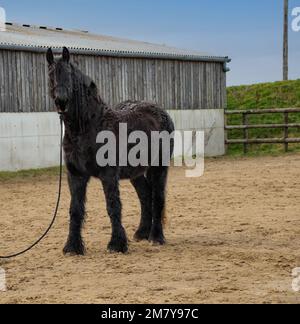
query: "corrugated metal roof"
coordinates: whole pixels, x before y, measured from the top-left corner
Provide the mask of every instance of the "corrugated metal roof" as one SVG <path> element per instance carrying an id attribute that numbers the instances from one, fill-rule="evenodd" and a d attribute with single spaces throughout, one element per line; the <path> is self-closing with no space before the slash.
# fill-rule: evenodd
<path id="1" fill-rule="evenodd" d="M 38 51 L 43 52 L 47 48 L 51 47 L 59 50 L 64 46 L 68 47 L 73 53 L 81 53 L 97 55 L 122 56 L 146 57 L 161 58 L 167 58 L 189 60 L 195 60 L 228 62 L 228 57 L 223 57 L 213 56 L 207 53 L 179 49 L 172 47 L 125 39 L 101 35 L 92 34 L 85 31 L 67 30 L 60 28 L 55 28 L 43 26 L 22 25 L 7 23 L 5 32 L 0 32 L 0 48 L 13 49 L 19 49 L 31 51 Z"/>

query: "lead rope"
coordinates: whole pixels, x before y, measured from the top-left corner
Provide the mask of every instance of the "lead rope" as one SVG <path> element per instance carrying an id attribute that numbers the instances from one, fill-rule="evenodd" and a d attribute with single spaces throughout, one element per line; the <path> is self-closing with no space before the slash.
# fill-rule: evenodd
<path id="1" fill-rule="evenodd" d="M 28 252 L 36 246 L 46 237 L 53 226 L 56 220 L 60 202 L 61 196 L 62 183 L 63 163 L 63 154 L 62 150 L 63 150 L 62 146 L 63 138 L 63 118 L 61 114 L 60 119 L 60 164 L 59 179 L 58 196 L 55 210 L 54 215 L 50 224 L 46 231 L 44 233 L 36 242 L 26 249 L 20 252 L 11 255 L 5 256 L 0 256 L 0 259 L 9 259 L 17 257 L 22 255 Z"/>

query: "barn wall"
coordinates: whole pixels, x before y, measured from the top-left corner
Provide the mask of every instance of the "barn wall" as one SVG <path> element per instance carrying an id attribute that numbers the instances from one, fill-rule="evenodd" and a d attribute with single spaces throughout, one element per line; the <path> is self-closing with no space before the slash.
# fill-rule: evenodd
<path id="1" fill-rule="evenodd" d="M 73 59 L 85 73 L 95 80 L 102 98 L 110 105 L 114 105 L 124 100 L 132 99 L 156 102 L 170 112 L 178 130 L 205 130 L 205 150 L 206 156 L 216 156 L 224 154 L 224 109 L 226 105 L 226 76 L 221 63 L 209 63 L 146 59 L 116 58 L 74 55 Z M 48 95 L 48 71 L 44 54 L 16 51 L 0 50 L 0 171 L 8 171 L 55 166 L 59 158 L 59 126 L 57 114 L 52 112 L 54 107 Z"/>
<path id="2" fill-rule="evenodd" d="M 59 165 L 59 153 L 60 125 L 57 113 L 50 113 L 4 113 L 0 114 L 0 171 L 12 171 L 50 167 Z M 218 156 L 224 154 L 224 111 L 222 110 L 173 110 L 169 112 L 175 122 L 176 130 L 180 131 L 185 130 L 205 131 L 205 152 L 206 156 Z M 175 152 L 179 152 L 178 155 L 181 156 L 181 149 L 177 143 L 175 143 Z"/>
<path id="3" fill-rule="evenodd" d="M 93 56 L 75 55 L 72 58 L 86 74 L 90 76 L 97 83 L 101 96 L 108 104 L 113 105 L 125 100 L 131 99 L 151 101 L 156 102 L 165 109 L 182 109 L 186 110 L 205 109 L 217 109 L 224 108 L 226 104 L 226 75 L 223 70 L 223 63 L 190 62 L 169 60 L 118 58 Z M 48 96 L 48 83 L 47 66 L 44 54 L 27 52 L 0 50 L 0 112 L 45 112 L 53 110 L 53 106 Z"/>

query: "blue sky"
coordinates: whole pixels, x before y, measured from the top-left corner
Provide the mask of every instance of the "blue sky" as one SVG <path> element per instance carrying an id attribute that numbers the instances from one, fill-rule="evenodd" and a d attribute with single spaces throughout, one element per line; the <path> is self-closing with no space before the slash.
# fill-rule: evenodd
<path id="1" fill-rule="evenodd" d="M 282 22 L 283 0 L 136 0 L 68 0 L 63 1 L 55 0 L 48 1 L 40 0 L 0 0 L 0 6 L 5 8 L 8 21 L 87 30 L 92 32 L 170 45 L 178 47 L 208 52 L 218 55 L 229 55 L 233 60 L 230 65 L 231 71 L 228 75 L 228 85 L 245 84 L 280 80 L 282 76 L 281 66 L 282 58 Z M 293 32 L 290 27 L 290 79 L 300 78 L 300 33 Z M 293 7 L 300 7 L 300 0 L 290 0 L 290 13 Z"/>

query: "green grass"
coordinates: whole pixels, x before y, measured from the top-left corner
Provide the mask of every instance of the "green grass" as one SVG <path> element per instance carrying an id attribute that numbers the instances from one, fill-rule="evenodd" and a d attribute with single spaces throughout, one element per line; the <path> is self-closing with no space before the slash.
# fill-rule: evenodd
<path id="1" fill-rule="evenodd" d="M 16 179 L 33 179 L 38 177 L 42 177 L 57 176 L 58 178 L 59 172 L 59 167 L 54 167 L 52 168 L 30 170 L 14 172 L 0 172 L 0 182 L 3 181 L 11 180 Z"/>
<path id="2" fill-rule="evenodd" d="M 228 87 L 228 110 L 237 110 L 279 108 L 300 108 L 300 80 L 270 83 L 258 84 L 247 86 Z M 280 154 L 284 152 L 283 145 L 268 144 L 264 145 L 251 145 L 249 155 Z M 249 123 L 254 124 L 283 123 L 283 114 L 267 114 L 265 115 L 257 115 L 249 116 Z M 255 129 L 249 131 L 249 138 L 267 138 L 274 137 L 283 138 L 283 129 Z M 229 155 L 243 155 L 243 145 L 230 145 L 228 152 Z M 235 125 L 242 124 L 242 116 L 230 116 L 228 120 L 228 124 Z M 243 130 L 235 130 L 229 132 L 229 138 L 234 139 L 243 138 Z M 290 123 L 300 123 L 300 113 L 290 114 Z M 296 129 L 290 129 L 289 137 L 300 137 L 300 130 Z M 300 144 L 290 144 L 290 152 L 300 152 Z"/>

